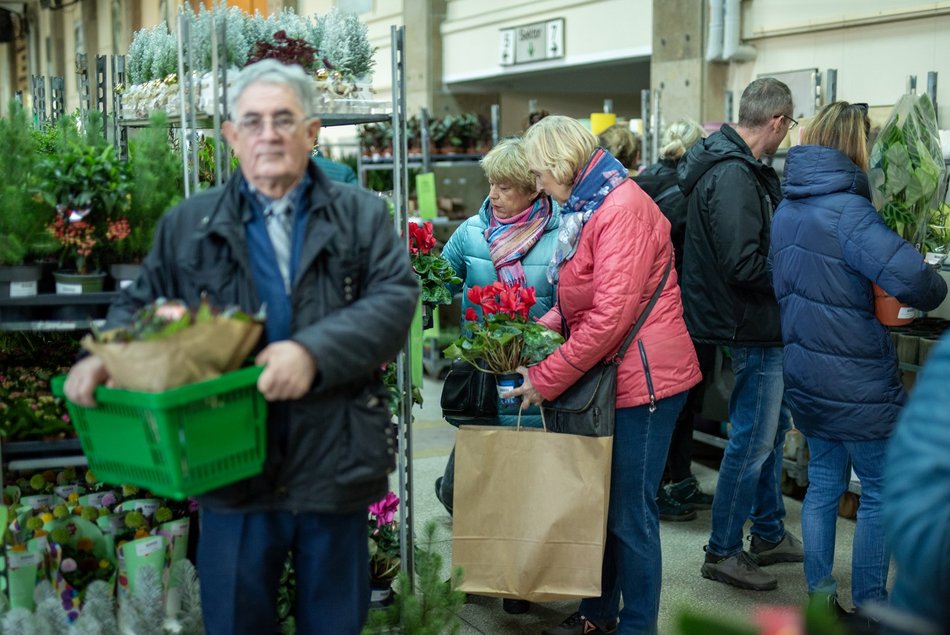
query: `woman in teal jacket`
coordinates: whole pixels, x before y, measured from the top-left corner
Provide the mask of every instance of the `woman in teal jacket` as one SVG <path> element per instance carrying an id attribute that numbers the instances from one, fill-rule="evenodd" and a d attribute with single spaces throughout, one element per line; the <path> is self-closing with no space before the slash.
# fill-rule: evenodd
<path id="1" fill-rule="evenodd" d="M 503 139 L 482 159 L 481 163 L 490 184 L 489 194 L 477 214 L 462 223 L 448 241 L 441 254 L 452 265 L 462 283 L 451 288 L 453 293 L 462 292 L 462 320 L 470 308 L 479 311 L 468 301 L 467 292 L 470 287 L 488 285 L 498 280 L 511 284 L 535 287 L 536 303 L 529 312 L 534 320 L 545 314 L 556 302 L 555 285 L 547 280 L 547 273 L 556 243 L 560 215 L 557 207 L 547 195 L 538 193 L 534 175 L 530 172 L 520 138 Z M 437 480 L 437 494 L 449 511 L 452 507 L 454 452 L 447 465 L 444 477 Z M 536 407 L 525 411 L 520 419 L 523 426 L 541 427 L 540 412 Z M 517 413 L 499 415 L 500 425 L 516 425 Z"/>

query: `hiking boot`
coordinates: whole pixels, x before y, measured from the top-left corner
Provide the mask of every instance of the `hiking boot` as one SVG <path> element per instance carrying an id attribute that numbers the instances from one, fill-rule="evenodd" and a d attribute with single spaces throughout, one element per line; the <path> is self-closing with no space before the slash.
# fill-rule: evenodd
<path id="1" fill-rule="evenodd" d="M 713 495 L 704 493 L 700 490 L 698 482 L 695 476 L 691 476 L 686 479 L 670 485 L 666 488 L 671 498 L 681 504 L 687 505 L 696 510 L 706 510 L 711 509 L 713 501 Z"/>
<path id="2" fill-rule="evenodd" d="M 778 563 L 795 562 L 803 562 L 803 547 L 801 541 L 788 532 L 777 544 L 753 535 L 749 538 L 751 542 L 749 552 L 752 559 L 758 566 L 766 566 Z"/>
<path id="3" fill-rule="evenodd" d="M 443 477 L 438 477 L 435 482 L 435 492 L 437 500 L 442 504 L 445 509 L 446 509 L 450 516 L 453 514 L 453 507 L 445 502 L 442 497 L 441 488 L 443 480 Z"/>
<path id="4" fill-rule="evenodd" d="M 666 521 L 689 521 L 695 519 L 697 515 L 691 506 L 681 504 L 672 498 L 665 488 L 661 488 L 656 499 L 659 511 L 659 519 Z"/>
<path id="5" fill-rule="evenodd" d="M 575 612 L 561 623 L 558 626 L 542 631 L 542 635 L 612 635 L 616 633 L 617 629 L 617 620 L 601 625 L 586 617 L 579 612 Z"/>
<path id="6" fill-rule="evenodd" d="M 530 602 L 526 600 L 506 598 L 503 598 L 502 605 L 505 612 L 509 614 L 523 614 L 528 612 L 530 608 Z"/>
<path id="7" fill-rule="evenodd" d="M 737 554 L 732 556 L 724 557 L 707 552 L 701 570 L 703 577 L 741 588 L 758 591 L 774 590 L 777 586 L 777 579 L 759 568 L 745 551 L 741 551 Z"/>

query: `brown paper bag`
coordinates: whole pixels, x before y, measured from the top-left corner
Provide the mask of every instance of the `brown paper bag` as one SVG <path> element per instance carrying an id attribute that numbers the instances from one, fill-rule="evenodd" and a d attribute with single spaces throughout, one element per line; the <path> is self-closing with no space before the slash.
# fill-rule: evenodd
<path id="1" fill-rule="evenodd" d="M 116 387 L 145 392 L 159 392 L 180 386 L 214 378 L 239 368 L 258 340 L 263 328 L 261 323 L 217 317 L 213 321 L 196 324 L 158 340 L 120 343 L 98 342 L 90 335 L 82 339 L 82 346 L 92 353 L 101 357 Z"/>
<path id="2" fill-rule="evenodd" d="M 453 566 L 463 567 L 462 591 L 485 596 L 511 597 L 540 602 L 600 596 L 601 572 L 605 540 L 613 437 L 587 437 L 526 428 L 461 426 L 456 437 L 455 481 L 452 554 Z"/>

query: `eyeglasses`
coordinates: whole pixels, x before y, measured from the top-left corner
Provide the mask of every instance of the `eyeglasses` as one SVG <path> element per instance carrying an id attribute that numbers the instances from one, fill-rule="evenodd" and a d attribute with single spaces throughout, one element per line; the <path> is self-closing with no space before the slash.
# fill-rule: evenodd
<path id="1" fill-rule="evenodd" d="M 253 115 L 242 118 L 237 124 L 238 129 L 243 133 L 255 136 L 260 134 L 264 131 L 266 122 L 270 120 L 273 130 L 280 135 L 287 135 L 294 131 L 301 121 L 293 115 L 289 114 L 279 114 L 272 117 L 265 117 Z"/>
<path id="2" fill-rule="evenodd" d="M 789 130 L 793 129 L 798 126 L 798 121 L 787 115 L 781 114 L 776 116 L 786 119 L 789 123 Z"/>

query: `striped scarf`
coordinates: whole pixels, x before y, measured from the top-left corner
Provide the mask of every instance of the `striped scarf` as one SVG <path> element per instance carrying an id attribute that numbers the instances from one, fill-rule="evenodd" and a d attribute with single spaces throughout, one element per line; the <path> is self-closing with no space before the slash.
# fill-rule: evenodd
<path id="1" fill-rule="evenodd" d="M 627 178 L 627 170 L 616 158 L 602 148 L 597 148 L 586 165 L 574 182 L 570 196 L 561 210 L 561 222 L 556 246 L 547 273 L 548 280 L 553 284 L 558 283 L 560 266 L 573 257 L 580 239 L 582 229 L 609 193 Z"/>
<path id="2" fill-rule="evenodd" d="M 511 219 L 502 222 L 496 218 L 492 210 L 490 201 L 486 198 L 479 214 L 485 212 L 490 220 L 488 227 L 484 232 L 484 236 L 489 246 L 490 255 L 496 269 L 498 279 L 508 285 L 519 284 L 524 286 L 526 279 L 521 260 L 539 240 L 543 233 L 552 213 L 550 198 L 540 194 L 531 207 Z"/>

